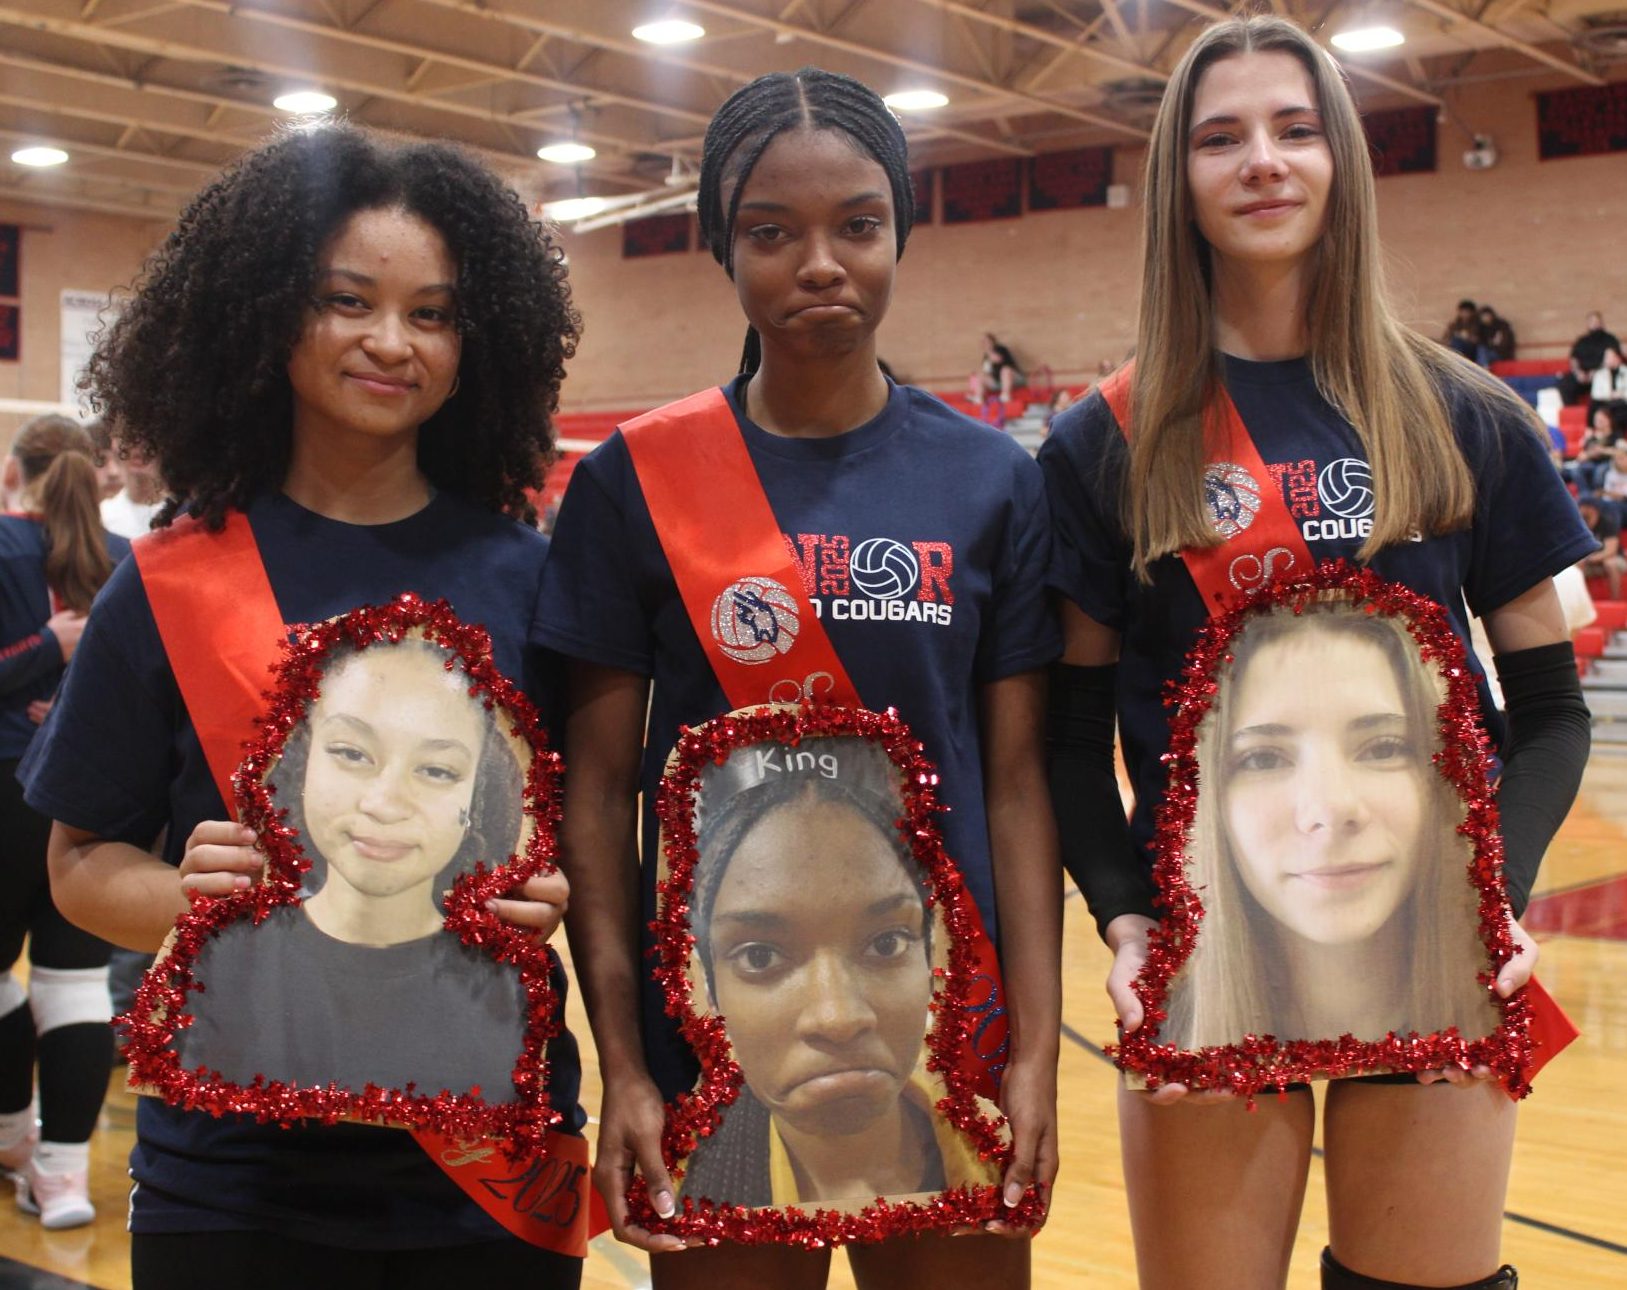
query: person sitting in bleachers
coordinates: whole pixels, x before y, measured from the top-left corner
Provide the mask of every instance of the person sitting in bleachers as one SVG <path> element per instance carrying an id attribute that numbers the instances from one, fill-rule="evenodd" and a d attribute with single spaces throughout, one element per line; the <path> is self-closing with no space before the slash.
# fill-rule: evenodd
<path id="1" fill-rule="evenodd" d="M 1512 360 L 1515 355 L 1516 342 L 1513 328 L 1509 322 L 1496 313 L 1495 309 L 1488 304 L 1482 304 L 1477 312 L 1480 331 L 1480 341 L 1475 358 L 1481 365 L 1489 368 L 1494 362 Z"/>
<path id="2" fill-rule="evenodd" d="M 1581 493 L 1598 493 L 1601 489 L 1615 449 L 1618 431 L 1608 407 L 1600 406 L 1594 409 L 1590 424 L 1581 439 L 1575 459 L 1562 468 L 1562 473 L 1568 482 L 1576 486 Z"/>
<path id="3" fill-rule="evenodd" d="M 1586 323 L 1588 330 L 1573 343 L 1569 358 L 1571 371 L 1560 378 L 1560 390 L 1565 403 L 1571 405 L 1580 402 L 1590 389 L 1593 375 L 1603 363 L 1606 350 L 1613 350 L 1620 354 L 1621 344 L 1617 337 L 1604 329 L 1602 316 L 1597 310 L 1587 314 Z"/>
<path id="4" fill-rule="evenodd" d="M 1599 551 L 1584 558 L 1578 566 L 1586 578 L 1602 576 L 1607 579 L 1611 600 L 1621 600 L 1623 574 L 1627 572 L 1627 559 L 1622 556 L 1620 548 L 1621 513 L 1617 504 L 1607 498 L 1585 493 L 1577 501 L 1582 518 L 1602 547 Z"/>
<path id="5" fill-rule="evenodd" d="M 1472 361 L 1478 361 L 1477 356 L 1482 340 L 1482 333 L 1475 302 L 1470 299 L 1462 299 L 1458 303 L 1455 315 L 1446 326 L 1442 339 L 1445 345 Z"/>

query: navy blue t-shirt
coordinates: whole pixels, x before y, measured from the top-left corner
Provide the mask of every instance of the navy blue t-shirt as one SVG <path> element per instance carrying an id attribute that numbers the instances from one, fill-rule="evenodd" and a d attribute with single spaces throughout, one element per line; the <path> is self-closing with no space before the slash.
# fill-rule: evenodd
<path id="1" fill-rule="evenodd" d="M 507 1234 L 447 1178 L 404 1131 L 352 1124 L 267 1127 L 244 1117 L 213 1118 L 142 1097 L 138 1109 L 131 1222 L 133 1231 L 268 1230 L 311 1241 L 361 1248 L 414 1248 L 499 1239 Z M 228 818 L 170 667 L 134 560 L 121 564 L 98 600 L 53 712 L 19 771 L 29 804 L 56 820 L 106 838 L 146 847 L 167 827 L 163 858 L 176 865 L 197 822 Z M 499 670 L 536 694 L 535 616 L 547 541 L 532 529 L 443 493 L 406 520 L 377 526 L 354 526 L 316 515 L 277 492 L 253 502 L 247 514 L 284 622 L 319 622 L 367 603 L 386 604 L 404 591 L 448 600 L 461 619 L 487 627 Z M 550 1095 L 572 1131 L 584 1122 L 576 1103 L 580 1074 L 574 1038 L 564 1032 L 548 1048 Z M 563 1002 L 564 976 L 555 962 L 554 983 Z"/>
<path id="2" fill-rule="evenodd" d="M 33 515 L 0 514 L 0 761 L 22 758 L 38 728 L 26 714 L 32 701 L 52 698 L 65 666 L 59 641 L 45 624 L 52 614 L 51 597 L 44 572 L 49 543 L 42 521 Z M 130 552 L 129 540 L 107 533 L 106 547 L 115 564 Z"/>
<path id="3" fill-rule="evenodd" d="M 1057 417 L 1039 456 L 1057 525 L 1050 584 L 1093 619 L 1122 633 L 1117 700 L 1121 740 L 1137 798 L 1131 826 L 1139 846 L 1150 847 L 1153 806 L 1164 794 L 1169 712 L 1161 701 L 1164 682 L 1180 676 L 1196 632 L 1207 620 L 1206 608 L 1181 558 L 1171 554 L 1152 563 L 1150 585 L 1139 582 L 1131 570 L 1132 546 L 1120 520 L 1128 447 L 1103 397 L 1098 391 Z M 1495 744 L 1503 728 L 1469 641 L 1468 617 L 1496 610 L 1596 548 L 1535 429 L 1512 413 L 1478 403 L 1463 389 L 1448 392 L 1449 417 L 1477 490 L 1474 521 L 1460 532 L 1384 548 L 1369 567 L 1446 607 L 1479 677 L 1482 713 Z M 1354 428 L 1319 394 L 1308 361 L 1253 362 L 1225 356 L 1225 384 L 1271 478 L 1259 485 L 1279 490 L 1314 559 L 1355 561 L 1374 514 L 1370 472 Z"/>
<path id="4" fill-rule="evenodd" d="M 774 515 L 803 576 L 804 588 L 866 707 L 897 708 L 940 770 L 944 838 L 993 937 L 997 926 L 980 753 L 978 686 L 1045 665 L 1059 654 L 1059 637 L 1046 605 L 1045 581 L 1050 529 L 1042 480 L 1029 456 L 1009 438 L 961 415 L 919 389 L 893 386 L 883 412 L 853 431 L 829 438 L 788 438 L 766 432 L 745 418 L 740 380 L 725 390 Z M 623 439 L 619 432 L 578 465 L 561 507 L 543 589 L 539 639 L 568 656 L 654 678 L 652 709 L 643 765 L 645 921 L 653 917 L 658 830 L 653 811 L 656 786 L 680 724 L 698 724 L 729 709 L 674 583 Z M 696 1067 L 663 1011 L 660 988 L 645 976 L 645 1038 L 651 1069 L 668 1096 L 691 1085 Z"/>

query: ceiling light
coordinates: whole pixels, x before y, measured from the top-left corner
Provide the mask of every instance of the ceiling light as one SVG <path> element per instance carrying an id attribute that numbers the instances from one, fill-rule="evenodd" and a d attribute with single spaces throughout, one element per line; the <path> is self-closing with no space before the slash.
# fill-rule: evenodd
<path id="1" fill-rule="evenodd" d="M 936 109 L 946 106 L 949 100 L 943 93 L 929 89 L 912 89 L 893 93 L 885 96 L 883 102 L 896 111 L 916 111 Z"/>
<path id="2" fill-rule="evenodd" d="M 300 90 L 283 94 L 275 99 L 272 104 L 277 110 L 296 115 L 305 116 L 318 115 L 330 112 L 337 106 L 337 101 L 333 96 L 317 90 Z"/>
<path id="3" fill-rule="evenodd" d="M 33 167 L 49 167 L 64 164 L 69 158 L 69 154 L 61 149 L 49 146 L 32 146 L 18 149 L 11 154 L 11 160 L 16 164 Z"/>
<path id="4" fill-rule="evenodd" d="M 631 31 L 635 38 L 648 43 L 659 45 L 679 44 L 698 39 L 705 35 L 704 28 L 692 22 L 674 17 L 642 24 Z"/>
<path id="5" fill-rule="evenodd" d="M 546 145 L 538 149 L 537 154 L 539 158 L 553 163 L 565 165 L 574 164 L 590 160 L 596 156 L 596 150 L 591 146 L 573 141 L 563 141 Z"/>
<path id="6" fill-rule="evenodd" d="M 1337 48 L 1347 52 L 1362 52 L 1395 47 L 1404 43 L 1404 36 L 1394 28 L 1386 26 L 1375 26 L 1349 30 L 1333 35 L 1330 42 Z"/>
<path id="7" fill-rule="evenodd" d="M 554 201 L 545 203 L 542 208 L 543 216 L 560 223 L 568 223 L 602 213 L 609 205 L 603 197 L 587 196 Z"/>

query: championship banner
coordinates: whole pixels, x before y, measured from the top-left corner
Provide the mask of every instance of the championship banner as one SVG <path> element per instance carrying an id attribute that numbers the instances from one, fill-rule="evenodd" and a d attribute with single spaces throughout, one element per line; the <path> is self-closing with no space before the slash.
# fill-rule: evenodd
<path id="1" fill-rule="evenodd" d="M 662 823 L 657 938 L 660 979 L 671 1011 L 702 1063 L 697 1087 L 671 1106 L 662 1147 L 677 1184 L 678 1214 L 665 1220 L 653 1212 L 641 1177 L 628 1195 L 634 1221 L 654 1231 L 735 1242 L 817 1246 L 963 1228 L 994 1220 L 1027 1227 L 1043 1220 L 1044 1198 L 1036 1187 L 1014 1208 L 1003 1206 L 999 1186 L 1011 1153 L 1009 1127 L 959 1059 L 973 1039 L 978 968 L 976 911 L 936 830 L 935 772 L 898 716 L 852 709 L 767 706 L 727 714 L 683 734 L 667 762 L 657 810 Z"/>

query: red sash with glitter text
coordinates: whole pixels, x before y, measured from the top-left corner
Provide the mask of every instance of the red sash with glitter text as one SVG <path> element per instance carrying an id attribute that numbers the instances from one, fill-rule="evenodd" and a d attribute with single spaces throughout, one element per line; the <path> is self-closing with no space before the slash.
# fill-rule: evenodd
<path id="1" fill-rule="evenodd" d="M 220 533 L 211 533 L 190 517 L 132 543 L 132 550 L 168 659 L 214 780 L 231 815 L 237 817 L 233 775 L 264 711 L 264 694 L 288 634 L 247 517 L 234 510 Z M 545 1150 L 512 1161 L 494 1142 L 462 1142 L 426 1131 L 413 1131 L 414 1138 L 436 1164 L 493 1219 L 518 1238 L 567 1256 L 586 1257 L 588 1237 L 609 1224 L 591 1228 L 588 1144 L 580 1137 L 549 1131 Z"/>
<path id="2" fill-rule="evenodd" d="M 1211 617 L 1230 607 L 1241 594 L 1273 578 L 1308 573 L 1316 563 L 1230 395 L 1222 388 L 1217 392 L 1218 404 L 1207 427 L 1209 465 L 1204 482 L 1213 524 L 1226 540 L 1214 547 L 1183 549 L 1182 559 Z M 1531 1005 L 1529 1079 L 1579 1035 L 1578 1029 L 1534 976 L 1525 988 Z M 1098 387 L 1125 439 L 1130 436 L 1130 398 L 1134 367 L 1133 361 L 1112 374 Z"/>
<path id="3" fill-rule="evenodd" d="M 775 702 L 821 702 L 866 707 L 807 598 L 801 574 L 765 494 L 730 405 L 720 389 L 713 388 L 629 421 L 622 430 L 650 515 L 696 635 L 732 708 Z M 962 1062 L 981 1094 L 995 1099 L 1007 1054 L 1009 1031 L 997 954 L 979 916 L 975 931 L 978 981 L 987 983 L 987 994 L 973 1005 L 979 1013 L 972 1048 Z"/>

